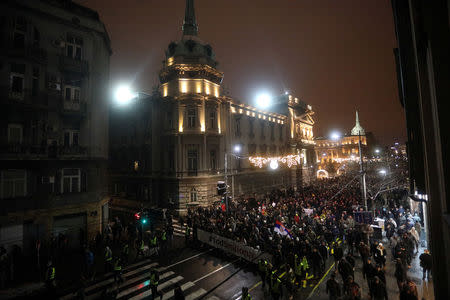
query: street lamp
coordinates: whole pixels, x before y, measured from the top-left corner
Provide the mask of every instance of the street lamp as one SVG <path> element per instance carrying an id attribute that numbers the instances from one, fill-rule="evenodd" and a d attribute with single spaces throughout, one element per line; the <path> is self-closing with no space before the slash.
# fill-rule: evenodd
<path id="1" fill-rule="evenodd" d="M 336 141 L 340 139 L 341 136 L 339 132 L 335 131 L 336 132 L 332 132 L 330 136 L 332 140 Z"/>
<path id="2" fill-rule="evenodd" d="M 379 172 L 380 174 L 385 176 L 387 172 L 386 171 L 385 169 L 383 169 L 379 170 Z"/>
<path id="3" fill-rule="evenodd" d="M 232 148 L 233 153 L 224 152 L 224 165 L 225 185 L 226 191 L 229 191 L 228 190 L 228 154 L 238 154 L 241 152 L 242 148 L 240 144 L 235 144 Z M 232 186 L 231 185 L 232 191 L 232 199 L 234 199 L 234 177 L 233 172 L 231 172 Z M 227 214 L 229 211 L 228 196 L 228 192 L 227 192 L 225 194 L 225 203 Z M 239 159 L 239 157 L 235 156 L 236 157 Z"/>
<path id="4" fill-rule="evenodd" d="M 260 93 L 256 98 L 256 105 L 261 108 L 264 109 L 270 106 L 272 101 L 272 98 L 270 94 L 266 93 Z"/>
<path id="5" fill-rule="evenodd" d="M 241 145 L 237 144 L 233 147 L 233 149 L 234 153 L 239 154 L 241 151 Z"/>
<path id="6" fill-rule="evenodd" d="M 380 149 L 375 149 L 375 153 L 379 154 L 380 153 Z"/>
<path id="7" fill-rule="evenodd" d="M 278 160 L 271 160 L 270 164 L 269 165 L 272 170 L 276 170 L 279 166 L 278 162 L 276 161 Z"/>
<path id="8" fill-rule="evenodd" d="M 123 86 L 119 86 L 115 92 L 115 98 L 118 104 L 123 105 L 127 105 L 132 99 L 136 97 L 137 96 L 133 93 L 131 91 L 129 86 L 121 85 Z"/>

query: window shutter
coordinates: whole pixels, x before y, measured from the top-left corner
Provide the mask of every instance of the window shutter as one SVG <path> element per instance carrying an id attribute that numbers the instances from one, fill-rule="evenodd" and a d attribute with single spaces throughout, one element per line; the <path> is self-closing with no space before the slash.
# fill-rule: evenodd
<path id="1" fill-rule="evenodd" d="M 87 173 L 83 168 L 81 171 L 81 192 L 86 192 L 87 190 Z"/>

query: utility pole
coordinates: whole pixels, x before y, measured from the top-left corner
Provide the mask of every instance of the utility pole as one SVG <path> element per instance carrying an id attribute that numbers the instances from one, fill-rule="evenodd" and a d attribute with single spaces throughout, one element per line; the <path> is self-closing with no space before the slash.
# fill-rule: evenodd
<path id="1" fill-rule="evenodd" d="M 361 187 L 362 197 L 364 201 L 365 212 L 366 211 L 368 210 L 367 203 L 367 195 L 365 173 L 363 165 L 362 150 L 362 146 L 361 135 L 359 131 L 359 147 L 360 165 Z"/>
<path id="2" fill-rule="evenodd" d="M 227 152 L 225 152 L 224 163 L 225 188 L 225 201 L 226 213 L 230 212 L 229 211 L 228 200 L 228 178 L 227 174 L 228 170 L 228 159 Z"/>

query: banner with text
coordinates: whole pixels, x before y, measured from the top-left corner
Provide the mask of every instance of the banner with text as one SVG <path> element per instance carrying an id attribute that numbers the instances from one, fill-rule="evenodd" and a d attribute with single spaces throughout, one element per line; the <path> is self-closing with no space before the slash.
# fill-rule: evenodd
<path id="1" fill-rule="evenodd" d="M 226 238 L 220 236 L 209 232 L 197 229 L 198 240 L 211 246 L 225 251 L 234 255 L 255 263 L 261 258 L 271 261 L 272 256 L 267 253 L 262 253 L 261 251 L 245 245 L 236 241 Z"/>

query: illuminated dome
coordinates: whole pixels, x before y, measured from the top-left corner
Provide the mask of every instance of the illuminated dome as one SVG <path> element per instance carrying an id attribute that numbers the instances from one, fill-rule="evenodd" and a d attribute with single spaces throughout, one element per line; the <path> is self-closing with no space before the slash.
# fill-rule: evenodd
<path id="1" fill-rule="evenodd" d="M 170 43 L 166 52 L 166 61 L 172 60 L 170 64 L 174 63 L 181 64 L 186 63 L 193 64 L 197 63 L 202 64 L 206 64 L 212 67 L 216 67 L 217 63 L 215 59 L 215 54 L 212 49 L 210 45 L 204 42 L 196 36 L 183 35 L 181 41 L 175 42 Z"/>
<path id="2" fill-rule="evenodd" d="M 356 123 L 355 125 L 351 131 L 351 135 L 365 135 L 365 131 L 363 127 L 360 125 L 358 111 L 356 111 Z"/>

